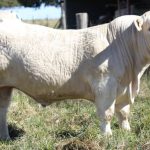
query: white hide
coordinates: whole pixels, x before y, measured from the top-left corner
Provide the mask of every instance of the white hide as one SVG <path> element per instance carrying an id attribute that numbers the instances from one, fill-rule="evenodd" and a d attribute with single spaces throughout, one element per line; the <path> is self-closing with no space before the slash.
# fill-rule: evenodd
<path id="1" fill-rule="evenodd" d="M 149 66 L 150 40 L 150 35 L 149 30 L 145 27 L 150 26 L 149 20 L 150 13 L 148 12 L 141 17 L 137 16 L 126 16 L 120 17 L 107 24 L 97 26 L 80 30 L 58 30 L 36 25 L 27 24 L 20 21 L 4 20 L 0 23 L 0 88 L 1 86 L 0 93 L 6 94 L 9 93 L 5 99 L 5 102 L 9 101 L 11 94 L 11 89 L 14 88 L 18 89 L 30 96 L 43 105 L 48 105 L 56 101 L 66 99 L 76 99 L 80 98 L 87 99 L 96 103 L 97 111 L 102 123 L 101 127 L 104 134 L 108 135 L 112 134 L 110 126 L 110 122 L 113 115 L 116 112 L 122 127 L 127 130 L 130 130 L 128 119 L 130 106 L 139 90 L 140 79 L 145 69 Z M 6 122 L 6 117 L 2 117 L 0 121 L 0 138 L 5 139 L 9 138 L 7 126 L 2 124 L 2 122 Z M 7 103 L 2 107 L 7 109 L 9 103 Z M 0 113 L 4 111 L 0 106 Z M 4 87 L 6 93 L 2 91 Z"/>

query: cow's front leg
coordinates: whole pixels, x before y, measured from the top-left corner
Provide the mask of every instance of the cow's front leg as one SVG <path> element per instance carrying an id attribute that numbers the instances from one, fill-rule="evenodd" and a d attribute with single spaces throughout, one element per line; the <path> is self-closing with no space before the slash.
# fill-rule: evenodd
<path id="1" fill-rule="evenodd" d="M 114 101 L 110 102 L 111 103 L 107 102 L 111 99 L 102 99 L 101 97 L 97 97 L 96 100 L 96 104 L 98 116 L 100 118 L 101 124 L 101 130 L 104 135 L 108 136 L 112 135 L 111 126 L 111 121 L 114 114 Z M 103 103 L 104 101 L 108 104 Z"/>
<path id="2" fill-rule="evenodd" d="M 115 111 L 119 121 L 119 123 L 122 128 L 123 129 L 127 131 L 130 131 L 131 130 L 130 125 L 128 120 L 130 112 L 130 105 L 128 99 L 128 97 L 127 96 L 123 96 L 118 99 L 120 100 L 117 100 L 117 102 L 115 106 Z"/>
<path id="3" fill-rule="evenodd" d="M 111 126 L 111 121 L 114 114 L 115 106 L 116 90 L 117 89 L 116 86 L 116 82 L 112 79 L 108 79 L 107 81 L 103 80 L 105 81 L 99 82 L 99 83 L 96 87 L 98 88 L 95 88 L 96 94 L 95 99 L 96 97 L 95 101 L 97 109 L 98 117 L 100 118 L 101 124 L 101 129 L 104 135 L 108 136 L 112 135 Z"/>
<path id="4" fill-rule="evenodd" d="M 3 140 L 9 140 L 10 138 L 8 130 L 7 119 L 6 121 L 7 115 L 7 111 L 11 98 L 12 88 L 4 87 L 5 88 L 0 88 L 0 139 Z"/>

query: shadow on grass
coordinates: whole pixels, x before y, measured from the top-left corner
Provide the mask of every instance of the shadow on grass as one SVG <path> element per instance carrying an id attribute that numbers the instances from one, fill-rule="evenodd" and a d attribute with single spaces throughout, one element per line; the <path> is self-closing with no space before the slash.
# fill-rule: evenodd
<path id="1" fill-rule="evenodd" d="M 25 134 L 25 131 L 23 129 L 19 128 L 14 124 L 10 124 L 8 125 L 9 133 L 12 141 L 13 140 L 17 140 L 17 139 Z"/>

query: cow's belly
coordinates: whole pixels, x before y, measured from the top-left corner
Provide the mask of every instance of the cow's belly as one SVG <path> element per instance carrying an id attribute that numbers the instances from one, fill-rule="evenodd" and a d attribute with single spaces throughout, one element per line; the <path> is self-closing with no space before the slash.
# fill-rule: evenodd
<path id="1" fill-rule="evenodd" d="M 50 76 L 45 76 L 48 78 L 44 78 L 44 76 L 37 77 L 36 75 L 32 74 L 32 76 L 26 73 L 26 76 L 24 72 L 24 75 L 18 78 L 16 78 L 16 82 L 13 86 L 22 91 L 33 98 L 38 102 L 44 105 L 47 105 L 53 103 L 51 102 L 67 99 L 86 99 L 93 100 L 94 95 L 93 97 L 92 91 L 88 83 L 85 83 L 80 77 L 80 75 L 74 75 L 70 76 L 62 77 L 62 75 Z"/>
<path id="2" fill-rule="evenodd" d="M 89 86 L 81 83 L 82 82 L 78 83 L 78 87 L 77 84 L 63 85 L 59 87 L 56 88 L 52 86 L 48 87 L 50 88 L 45 88 L 44 84 L 43 87 L 41 84 L 41 88 L 37 88 L 33 89 L 28 86 L 28 89 L 19 89 L 21 90 L 32 97 L 38 102 L 44 105 L 48 105 L 52 103 L 53 102 L 68 99 L 86 99 L 93 100 L 93 95 Z M 31 89 L 33 90 L 30 90 Z"/>

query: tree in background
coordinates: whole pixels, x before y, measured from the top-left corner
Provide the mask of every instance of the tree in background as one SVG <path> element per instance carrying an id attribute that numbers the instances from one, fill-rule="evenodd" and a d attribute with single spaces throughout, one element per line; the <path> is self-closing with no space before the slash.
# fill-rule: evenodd
<path id="1" fill-rule="evenodd" d="M 0 0 L 0 7 L 8 7 L 19 6 L 21 4 L 16 0 Z"/>
<path id="2" fill-rule="evenodd" d="M 18 0 L 18 2 L 22 5 L 26 7 L 38 7 L 42 4 L 47 5 L 53 5 L 58 6 L 61 0 Z"/>
<path id="3" fill-rule="evenodd" d="M 18 6 L 33 7 L 40 7 L 42 3 L 43 4 L 46 6 L 49 5 L 57 6 L 55 7 L 60 6 L 61 8 L 64 0 L 0 0 L 0 8 L 3 7 L 9 7 Z M 57 27 L 61 27 L 66 28 L 66 23 L 63 18 L 64 18 L 63 15 L 64 16 L 62 12 L 62 16 L 61 18 L 58 25 L 57 26 Z"/>
<path id="4" fill-rule="evenodd" d="M 7 7 L 20 6 L 21 5 L 27 7 L 38 7 L 42 4 L 47 5 L 52 5 L 56 6 L 60 5 L 60 4 L 62 0 L 0 0 L 0 7 Z"/>
<path id="5" fill-rule="evenodd" d="M 64 0 L 18 0 L 18 2 L 22 5 L 26 7 L 38 7 L 42 5 L 40 4 L 44 4 L 45 6 L 48 5 L 60 6 L 61 8 L 61 18 L 59 22 L 59 25 L 58 26 L 63 28 L 66 29 L 66 19 L 64 9 L 64 5 L 63 4 Z"/>

